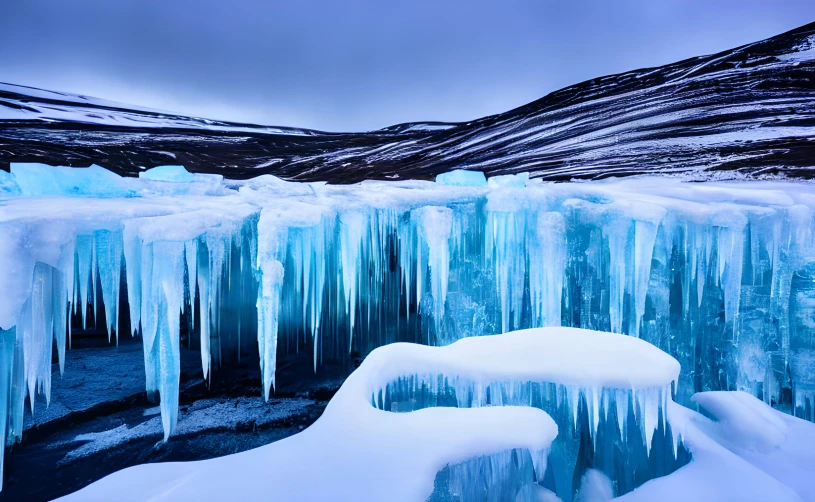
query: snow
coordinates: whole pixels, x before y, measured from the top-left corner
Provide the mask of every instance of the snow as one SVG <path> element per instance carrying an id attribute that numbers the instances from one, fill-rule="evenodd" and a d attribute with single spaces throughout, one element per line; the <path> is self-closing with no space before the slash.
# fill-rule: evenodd
<path id="1" fill-rule="evenodd" d="M 233 430 L 239 427 L 263 427 L 284 420 L 314 404 L 314 400 L 294 398 L 271 404 L 258 397 L 242 397 L 234 400 L 214 399 L 201 399 L 183 411 L 180 426 L 176 432 L 177 437 L 214 429 Z M 161 437 L 163 430 L 162 420 L 159 416 L 130 428 L 125 424 L 106 431 L 81 434 L 76 436 L 72 442 L 82 444 L 69 452 L 60 460 L 60 464 L 65 464 L 90 455 L 117 447 L 128 442 L 147 437 Z M 159 414 L 159 410 L 147 409 L 144 416 Z"/>
<path id="2" fill-rule="evenodd" d="M 614 498 L 613 487 L 610 480 L 600 471 L 593 469 L 589 469 L 584 475 L 581 482 L 581 487 L 576 496 L 575 502 L 607 502 Z"/>
<path id="3" fill-rule="evenodd" d="M 44 90 L 31 87 L 0 83 L 0 92 L 8 93 L 4 98 L 10 103 L 20 105 L 19 108 L 6 106 L 0 108 L 0 120 L 35 120 L 48 123 L 59 122 L 73 122 L 106 126 L 180 130 L 201 130 L 217 132 L 296 135 L 300 136 L 318 134 L 314 131 L 285 127 L 263 126 L 216 121 L 203 118 L 182 116 L 172 112 L 134 106 L 118 102 L 80 95 Z"/>
<path id="4" fill-rule="evenodd" d="M 139 178 L 157 181 L 176 182 L 176 183 L 191 182 L 196 179 L 196 175 L 190 173 L 182 166 L 165 165 L 167 166 L 159 166 L 139 173 Z"/>
<path id="5" fill-rule="evenodd" d="M 524 188 L 527 184 L 529 180 L 529 173 L 518 173 L 520 174 L 504 175 L 490 177 L 487 181 L 488 186 L 491 188 L 510 187 L 515 188 Z"/>
<path id="6" fill-rule="evenodd" d="M 694 395 L 694 400 L 710 416 L 715 420 L 715 424 L 707 424 L 706 432 L 723 446 L 749 463 L 792 489 L 804 500 L 815 500 L 815 487 L 811 475 L 815 470 L 815 425 L 775 410 L 745 392 L 705 392 Z"/>
<path id="7" fill-rule="evenodd" d="M 714 420 L 675 404 L 671 405 L 669 415 L 672 426 L 678 429 L 693 455 L 693 461 L 671 475 L 649 481 L 638 489 L 620 498 L 620 502 L 632 502 L 656 500 L 675 501 L 699 500 L 782 501 L 815 501 L 815 486 L 812 482 L 812 473 L 815 466 L 815 424 L 778 412 L 757 399 L 743 392 L 704 392 L 693 396 L 703 410 L 712 416 Z"/>
<path id="8" fill-rule="evenodd" d="M 776 56 L 781 62 L 792 62 L 797 65 L 801 62 L 815 59 L 815 35 L 811 35 L 798 46 L 794 48 L 794 52 L 787 53 Z"/>

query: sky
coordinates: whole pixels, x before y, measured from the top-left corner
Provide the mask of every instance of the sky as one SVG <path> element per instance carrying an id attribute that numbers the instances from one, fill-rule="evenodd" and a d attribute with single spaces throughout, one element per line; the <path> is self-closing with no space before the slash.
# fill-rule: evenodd
<path id="1" fill-rule="evenodd" d="M 336 131 L 363 131 L 411 121 L 465 121 L 515 108 L 566 86 L 599 76 L 674 62 L 689 57 L 712 53 L 772 36 L 815 20 L 815 3 L 811 0 L 534 0 L 369 0 L 347 1 L 303 0 L 0 0 L 0 81 L 86 95 L 208 118 Z"/>

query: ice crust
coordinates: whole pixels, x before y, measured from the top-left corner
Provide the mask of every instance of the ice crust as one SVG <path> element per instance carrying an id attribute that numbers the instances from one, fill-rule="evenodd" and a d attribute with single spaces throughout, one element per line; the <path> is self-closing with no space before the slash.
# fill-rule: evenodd
<path id="1" fill-rule="evenodd" d="M 682 366 L 675 400 L 687 405 L 696 391 L 741 389 L 795 415 L 815 420 L 815 218 L 815 192 L 811 183 L 774 181 L 686 183 L 676 178 L 633 178 L 586 183 L 546 184 L 519 175 L 486 181 L 467 171 L 443 174 L 438 181 L 367 182 L 345 186 L 291 183 L 266 175 L 242 182 L 181 172 L 181 167 L 155 168 L 139 179 L 119 177 L 100 168 L 75 169 L 15 163 L 0 180 L 0 327 L 16 340 L 5 368 L 11 373 L 7 411 L 9 441 L 20 440 L 26 395 L 49 394 L 52 338 L 61 368 L 70 343 L 68 308 L 85 318 L 88 304 L 98 314 L 102 297 L 112 343 L 117 339 L 119 282 L 124 271 L 133 333 L 143 337 L 147 393 L 160 401 L 165 437 L 172 434 L 177 421 L 179 318 L 188 307 L 201 313 L 194 330 L 200 341 L 203 377 L 208 377 L 221 361 L 239 357 L 257 343 L 266 399 L 272 393 L 278 351 L 312 350 L 315 372 L 324 358 L 362 357 L 381 345 L 404 340 L 442 346 L 463 338 L 541 326 L 571 326 L 627 334 L 650 342 L 676 358 Z"/>

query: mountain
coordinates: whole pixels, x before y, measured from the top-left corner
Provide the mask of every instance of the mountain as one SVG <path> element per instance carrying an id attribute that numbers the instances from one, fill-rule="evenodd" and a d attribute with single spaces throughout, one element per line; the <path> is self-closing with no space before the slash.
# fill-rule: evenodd
<path id="1" fill-rule="evenodd" d="M 533 177 L 553 180 L 586 179 L 646 173 L 688 173 L 692 178 L 749 177 L 778 174 L 801 178 L 815 178 L 815 22 L 763 41 L 712 55 L 693 58 L 667 65 L 596 78 L 552 93 L 532 103 L 507 112 L 464 123 L 425 122 L 398 125 L 366 133 L 329 133 L 312 130 L 231 123 L 184 116 L 81 96 L 6 84 L 0 84 L 0 168 L 11 162 L 37 162 L 55 165 L 87 166 L 95 163 L 123 175 L 135 175 L 145 167 L 181 163 L 193 172 L 220 173 L 233 178 L 246 178 L 267 173 L 293 180 L 345 183 L 369 179 L 432 179 L 436 174 L 458 168 L 481 170 L 490 175 L 529 171 Z"/>

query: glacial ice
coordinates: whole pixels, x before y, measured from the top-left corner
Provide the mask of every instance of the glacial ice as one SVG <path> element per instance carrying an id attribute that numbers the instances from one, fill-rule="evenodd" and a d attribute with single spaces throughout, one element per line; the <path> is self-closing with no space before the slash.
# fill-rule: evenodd
<path id="1" fill-rule="evenodd" d="M 456 170 L 438 175 L 435 180 L 436 183 L 441 185 L 454 186 L 481 187 L 488 185 L 484 174 L 480 171 L 460 170 Z"/>
<path id="2" fill-rule="evenodd" d="M 267 175 L 244 181 L 181 172 L 181 166 L 148 170 L 139 178 L 121 178 L 98 167 L 76 169 L 13 163 L 10 174 L 0 173 L 0 330 L 15 343 L 0 369 L 9 372 L 8 403 L 0 412 L 7 420 L 9 442 L 20 440 L 26 396 L 50 396 L 52 337 L 61 371 L 71 342 L 69 310 L 94 326 L 103 311 L 112 343 L 127 331 L 143 339 L 147 394 L 160 401 L 165 437 L 171 435 L 177 421 L 179 322 L 187 308 L 201 313 L 191 317 L 206 379 L 222 362 L 259 352 L 265 398 L 274 390 L 277 354 L 309 350 L 316 372 L 323 360 L 363 357 L 381 345 L 402 341 L 444 346 L 463 338 L 544 326 L 570 326 L 625 334 L 651 343 L 676 358 L 682 366 L 674 392 L 677 403 L 692 406 L 691 396 L 700 391 L 742 390 L 783 411 L 815 421 L 815 192 L 808 182 L 774 181 L 687 183 L 678 178 L 637 178 L 561 184 L 540 183 L 523 175 L 485 179 L 481 173 L 461 171 L 440 175 L 436 181 L 371 182 L 345 186 L 286 182 Z M 125 285 L 131 326 L 119 324 L 120 283 Z"/>

